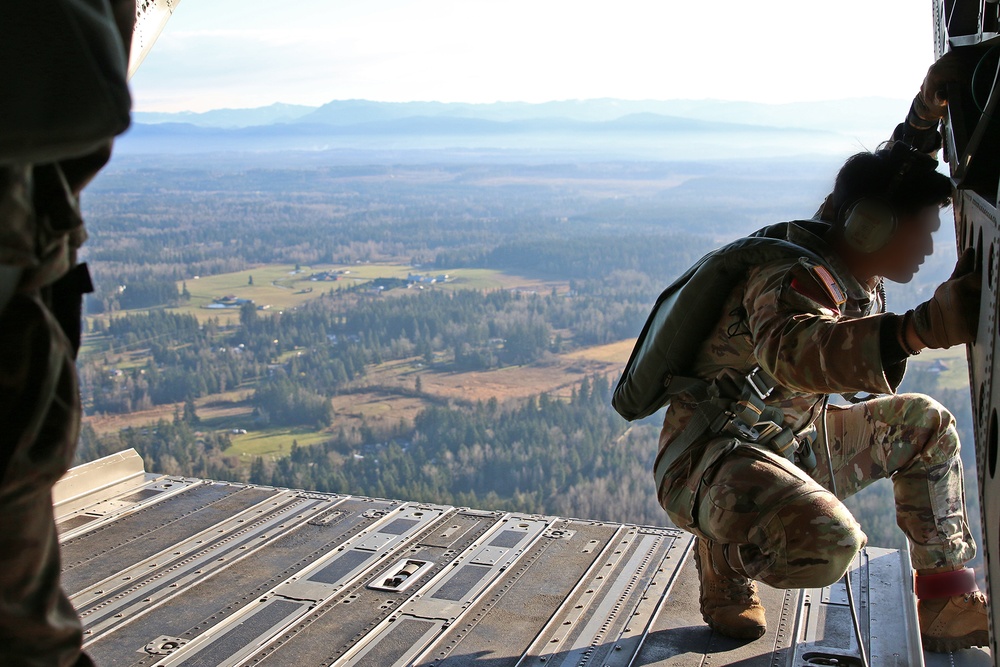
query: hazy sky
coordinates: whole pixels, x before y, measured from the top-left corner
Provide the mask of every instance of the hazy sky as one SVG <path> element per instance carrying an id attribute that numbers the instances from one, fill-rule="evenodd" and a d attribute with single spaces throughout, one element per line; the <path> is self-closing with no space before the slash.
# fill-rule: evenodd
<path id="1" fill-rule="evenodd" d="M 260 106 L 278 102 L 318 105 L 334 99 L 361 98 L 386 101 L 540 101 L 610 97 L 630 99 L 721 99 L 779 103 L 870 96 L 910 99 L 933 59 L 931 0 L 843 0 L 834 3 L 809 0 L 490 0 L 183 0 L 132 83 L 137 110 L 171 111 Z"/>

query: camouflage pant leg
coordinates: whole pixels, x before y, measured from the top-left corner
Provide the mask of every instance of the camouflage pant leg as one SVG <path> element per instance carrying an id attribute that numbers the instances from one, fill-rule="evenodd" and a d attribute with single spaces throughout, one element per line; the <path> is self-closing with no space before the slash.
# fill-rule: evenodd
<path id="1" fill-rule="evenodd" d="M 75 611 L 60 587 L 60 560 L 51 499 L 51 487 L 69 467 L 78 436 L 80 411 L 75 367 L 67 339 L 49 311 L 36 296 L 15 295 L 0 317 L 0 665 L 33 667 L 61 667 L 91 665 L 90 661 L 81 653 L 82 629 Z"/>
<path id="2" fill-rule="evenodd" d="M 912 565 L 917 569 L 962 564 L 975 557 L 976 547 L 970 533 L 966 514 L 962 463 L 960 457 L 960 444 L 952 415 L 935 399 L 919 394 L 902 394 L 885 396 L 848 407 L 831 406 L 828 416 L 830 446 L 835 472 L 838 495 L 844 499 L 878 479 L 889 477 L 893 480 L 897 522 L 910 541 Z M 830 485 L 825 448 L 821 441 L 815 448 L 819 464 L 812 475 L 824 486 Z"/>
<path id="3" fill-rule="evenodd" d="M 835 496 L 786 459 L 753 445 L 739 444 L 705 472 L 694 500 L 692 516 L 695 525 L 687 527 L 697 534 L 721 543 L 739 545 L 739 554 L 747 575 L 777 588 L 824 587 L 840 579 L 866 541 L 866 537 L 849 511 Z M 716 440 L 709 444 L 707 454 L 712 455 L 711 449 L 734 441 Z"/>

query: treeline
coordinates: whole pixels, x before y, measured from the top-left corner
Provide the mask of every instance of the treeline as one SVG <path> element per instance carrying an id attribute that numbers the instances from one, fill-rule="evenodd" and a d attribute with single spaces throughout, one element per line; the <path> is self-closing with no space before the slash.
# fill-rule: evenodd
<path id="1" fill-rule="evenodd" d="M 140 264 L 130 260 L 111 263 L 94 262 L 92 256 L 89 266 L 95 291 L 85 299 L 85 310 L 89 314 L 113 313 L 118 311 L 181 304 L 191 297 L 186 291 L 178 291 L 177 283 L 185 278 L 185 265 L 163 263 L 162 258 L 154 263 Z"/>
<path id="2" fill-rule="evenodd" d="M 603 278 L 616 271 L 638 272 L 657 281 L 671 280 L 713 247 L 713 240 L 686 232 L 665 233 L 661 230 L 642 230 L 631 234 L 585 234 L 569 236 L 553 234 L 547 236 L 522 238 L 503 243 L 491 249 L 462 252 L 444 250 L 438 253 L 434 264 L 440 269 L 462 266 L 496 268 L 515 272 L 538 273 L 580 280 Z"/>
<path id="3" fill-rule="evenodd" d="M 557 400 L 543 394 L 519 403 L 500 404 L 495 400 L 464 407 L 428 407 L 419 414 L 412 428 L 396 427 L 383 432 L 363 428 L 308 447 L 292 446 L 289 455 L 275 461 L 256 458 L 249 467 L 222 453 L 226 437 L 199 434 L 189 417 L 177 415 L 173 422 L 163 420 L 144 429 L 126 429 L 117 434 L 99 436 L 86 428 L 78 455 L 80 461 L 135 446 L 150 471 L 274 485 L 282 487 L 564 515 L 662 525 L 667 519 L 654 498 L 651 468 L 656 446 L 656 427 L 627 425 L 609 408 L 609 385 L 601 376 L 585 380 L 569 400 Z"/>
<path id="4" fill-rule="evenodd" d="M 199 433 L 196 415 L 190 405 L 183 413 L 176 411 L 172 420 L 162 419 L 141 428 L 127 428 L 113 434 L 98 435 L 89 424 L 83 425 L 76 453 L 76 465 L 131 448 L 135 449 L 142 455 L 147 471 L 163 474 L 195 476 L 208 479 L 235 480 L 239 478 L 239 457 L 224 456 L 222 452 L 231 446 L 229 435 L 222 433 Z"/>

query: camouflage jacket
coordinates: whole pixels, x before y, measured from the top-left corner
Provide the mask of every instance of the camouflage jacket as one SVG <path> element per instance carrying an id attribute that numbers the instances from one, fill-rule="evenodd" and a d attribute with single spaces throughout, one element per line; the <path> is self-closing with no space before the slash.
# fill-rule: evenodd
<path id="1" fill-rule="evenodd" d="M 775 379 L 778 385 L 766 403 L 782 410 L 785 425 L 797 431 L 809 425 L 818 415 L 822 399 L 825 394 L 858 392 L 893 393 L 902 378 L 905 362 L 884 369 L 880 349 L 880 325 L 884 306 L 880 287 L 859 284 L 823 239 L 828 223 L 818 219 L 789 224 L 788 240 L 813 251 L 827 262 L 823 267 L 805 260 L 783 259 L 756 267 L 730 293 L 717 324 L 698 352 L 692 374 L 707 381 L 726 373 L 745 375 L 758 365 Z M 696 405 L 681 395 L 667 406 L 660 443 L 662 450 L 681 433 L 691 418 Z"/>

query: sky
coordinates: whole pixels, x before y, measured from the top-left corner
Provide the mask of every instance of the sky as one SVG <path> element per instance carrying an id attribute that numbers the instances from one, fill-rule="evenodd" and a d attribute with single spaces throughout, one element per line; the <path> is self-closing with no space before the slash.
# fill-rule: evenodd
<path id="1" fill-rule="evenodd" d="M 462 102 L 543 101 L 615 97 L 623 99 L 712 99 L 780 103 L 876 96 L 904 100 L 912 98 L 934 56 L 931 0 L 842 0 L 836 3 L 802 0 L 456 0 L 183 0 L 132 81 L 136 111 L 197 111 L 264 106 L 277 102 L 317 106 L 335 99 Z"/>

